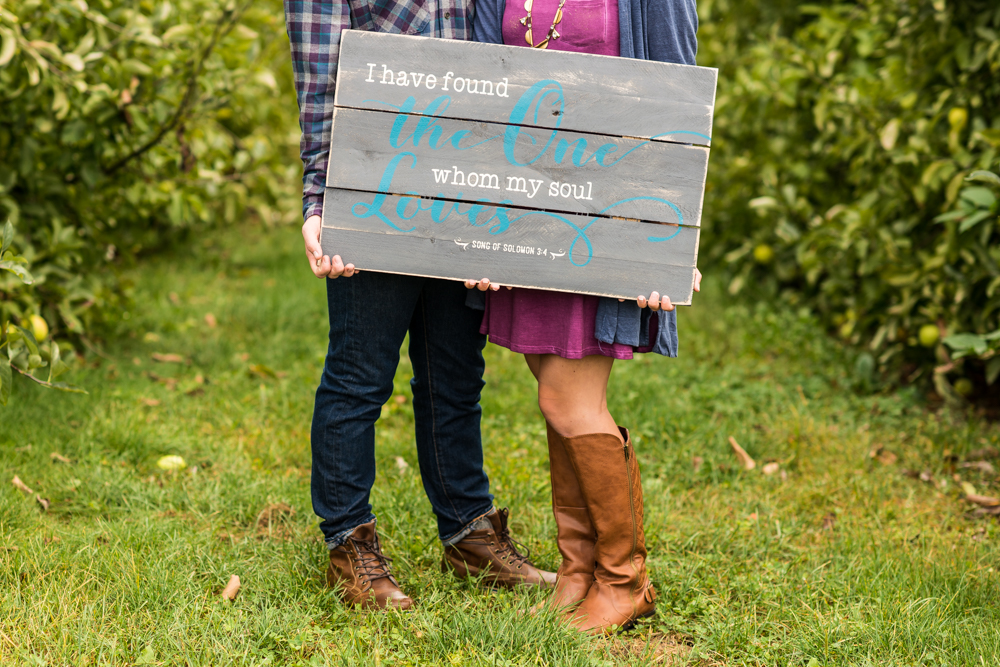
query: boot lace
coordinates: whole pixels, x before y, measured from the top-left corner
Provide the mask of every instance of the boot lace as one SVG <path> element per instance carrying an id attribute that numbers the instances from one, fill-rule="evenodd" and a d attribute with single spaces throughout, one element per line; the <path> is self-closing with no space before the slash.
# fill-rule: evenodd
<path id="1" fill-rule="evenodd" d="M 515 540 L 511 535 L 507 523 L 509 511 L 506 507 L 498 510 L 501 520 L 502 529 L 497 534 L 499 544 L 496 553 L 504 560 L 511 565 L 519 569 L 525 564 L 529 562 L 530 556 L 530 550 L 523 544 Z M 521 547 L 525 553 L 523 554 L 519 551 L 517 547 Z"/>
<path id="2" fill-rule="evenodd" d="M 377 536 L 374 540 L 362 540 L 350 538 L 357 548 L 357 555 L 355 559 L 359 576 L 369 582 L 383 578 L 393 578 L 390 565 L 392 559 L 382 554 Z"/>

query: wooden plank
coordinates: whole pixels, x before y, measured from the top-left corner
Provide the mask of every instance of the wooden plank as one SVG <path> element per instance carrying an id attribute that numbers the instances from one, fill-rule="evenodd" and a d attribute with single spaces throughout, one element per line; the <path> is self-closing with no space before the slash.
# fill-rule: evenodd
<path id="1" fill-rule="evenodd" d="M 570 131 L 709 145 L 717 77 L 716 69 L 595 55 L 350 30 L 342 35 L 336 98 L 336 106 L 437 115 L 445 117 L 543 127 L 557 127 Z M 414 53 L 421 54 L 416 67 Z"/>
<path id="2" fill-rule="evenodd" d="M 341 107 L 335 111 L 327 185 L 331 187 L 418 195 L 451 199 L 476 199 L 546 210 L 608 215 L 660 222 L 700 225 L 709 148 L 701 147 L 532 128 L 507 126 L 462 120 L 382 113 Z"/>
<path id="3" fill-rule="evenodd" d="M 324 206 L 322 243 L 325 255 L 338 254 L 361 269 L 462 280 L 487 277 L 502 284 L 628 298 L 656 291 L 667 294 L 677 305 L 690 304 L 700 229 L 696 227 L 649 223 L 509 208 L 478 206 L 456 202 L 327 189 Z"/>

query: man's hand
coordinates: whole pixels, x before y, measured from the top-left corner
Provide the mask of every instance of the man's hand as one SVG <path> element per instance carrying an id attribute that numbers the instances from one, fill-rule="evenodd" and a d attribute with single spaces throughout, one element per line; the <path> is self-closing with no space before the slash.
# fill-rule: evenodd
<path id="1" fill-rule="evenodd" d="M 358 272 L 352 263 L 345 265 L 339 255 L 335 255 L 332 259 L 328 256 L 323 255 L 320 239 L 322 224 L 321 216 L 313 215 L 306 220 L 302 227 L 305 249 L 311 270 L 317 278 L 326 278 L 335 279 L 341 276 L 349 277 Z"/>

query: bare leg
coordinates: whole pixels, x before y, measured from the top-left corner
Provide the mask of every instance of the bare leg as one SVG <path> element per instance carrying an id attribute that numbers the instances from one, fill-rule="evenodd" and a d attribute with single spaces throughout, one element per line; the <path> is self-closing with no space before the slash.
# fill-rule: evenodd
<path id="1" fill-rule="evenodd" d="M 579 359 L 566 359 L 556 355 L 525 355 L 526 361 L 538 381 L 538 398 L 539 406 L 547 422 L 563 437 L 572 437 L 589 434 L 605 433 L 621 439 L 619 430 L 607 407 L 607 385 L 614 360 L 609 357 L 594 355 Z"/>

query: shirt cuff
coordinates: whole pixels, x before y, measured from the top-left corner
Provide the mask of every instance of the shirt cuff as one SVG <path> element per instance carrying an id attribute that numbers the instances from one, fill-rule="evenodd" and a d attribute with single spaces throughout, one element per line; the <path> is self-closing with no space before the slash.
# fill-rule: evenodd
<path id="1" fill-rule="evenodd" d="M 308 195 L 303 198 L 303 221 L 314 215 L 322 215 L 323 203 L 323 199 L 322 195 Z"/>

